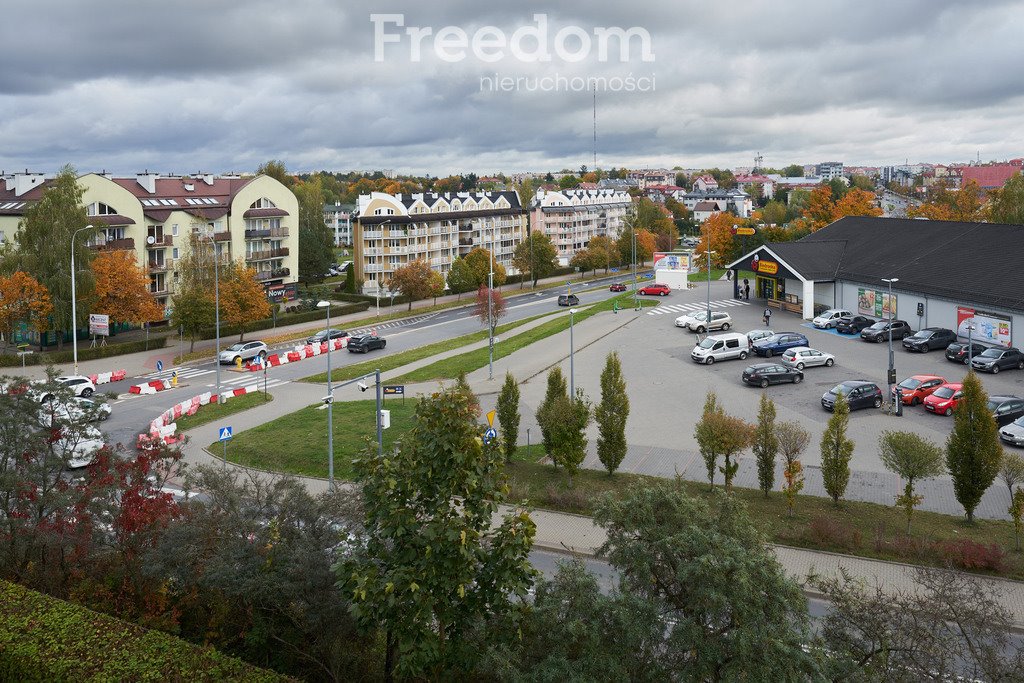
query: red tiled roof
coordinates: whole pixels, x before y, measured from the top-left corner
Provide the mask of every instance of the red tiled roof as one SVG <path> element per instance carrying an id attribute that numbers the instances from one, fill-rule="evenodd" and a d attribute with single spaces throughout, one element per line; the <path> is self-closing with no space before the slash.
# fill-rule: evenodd
<path id="1" fill-rule="evenodd" d="M 250 208 L 243 213 L 243 218 L 279 217 L 283 217 L 291 215 L 286 210 L 276 207 L 271 208 Z"/>
<path id="2" fill-rule="evenodd" d="M 713 202 L 706 201 L 702 201 L 697 203 L 694 207 L 694 211 L 719 211 L 717 203 Z"/>
<path id="3" fill-rule="evenodd" d="M 212 186 L 201 179 L 184 177 L 173 178 L 156 178 L 155 183 L 155 192 L 149 193 L 141 186 L 136 178 L 112 178 L 111 180 L 139 198 L 153 198 L 180 199 L 192 197 L 217 197 L 224 198 L 223 203 L 229 203 L 236 193 L 251 182 L 254 178 L 214 178 Z M 191 186 L 192 190 L 186 189 L 186 185 Z"/>
<path id="4" fill-rule="evenodd" d="M 961 168 L 961 175 L 963 183 L 973 180 L 983 189 L 1001 188 L 1014 173 L 1020 172 L 1020 168 L 1010 164 L 1001 164 L 986 166 L 970 166 Z"/>
<path id="5" fill-rule="evenodd" d="M 89 220 L 93 220 L 104 223 L 109 226 L 122 226 L 133 225 L 137 222 L 131 218 L 126 216 L 114 214 L 107 214 L 105 215 L 101 215 L 91 216 Z"/>

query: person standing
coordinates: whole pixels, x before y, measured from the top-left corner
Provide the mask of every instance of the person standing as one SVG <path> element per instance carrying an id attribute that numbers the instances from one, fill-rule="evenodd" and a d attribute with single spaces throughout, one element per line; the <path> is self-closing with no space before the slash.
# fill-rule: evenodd
<path id="1" fill-rule="evenodd" d="M 749 280 L 745 278 L 744 279 L 744 289 L 745 299 L 749 301 L 750 287 Z"/>
<path id="2" fill-rule="evenodd" d="M 772 313 L 770 308 L 766 307 L 763 314 L 763 318 L 765 326 L 770 328 L 770 320 Z"/>

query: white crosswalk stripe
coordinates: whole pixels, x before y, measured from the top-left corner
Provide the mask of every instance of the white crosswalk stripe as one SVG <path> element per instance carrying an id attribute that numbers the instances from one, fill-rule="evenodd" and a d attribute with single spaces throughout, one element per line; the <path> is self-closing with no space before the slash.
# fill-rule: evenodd
<path id="1" fill-rule="evenodd" d="M 258 390 L 262 391 L 264 387 L 264 381 L 262 373 L 257 372 L 245 376 L 222 379 L 221 383 L 222 387 L 228 387 L 232 389 L 238 388 L 244 386 L 257 385 Z M 267 389 L 272 388 L 290 383 L 290 380 L 286 380 L 270 377 L 268 375 L 266 383 Z M 216 383 L 207 384 L 207 388 L 216 388 Z"/>
<path id="2" fill-rule="evenodd" d="M 668 313 L 684 313 L 705 310 L 708 305 L 706 301 L 698 301 L 684 304 L 677 304 L 661 305 L 646 313 L 653 316 L 662 315 Z M 724 300 L 715 300 L 711 301 L 711 308 L 718 308 L 750 305 L 749 301 L 743 301 L 735 299 L 726 299 Z"/>
<path id="3" fill-rule="evenodd" d="M 177 371 L 179 380 L 196 377 L 215 372 L 215 370 L 211 369 L 191 368 L 184 366 L 183 367 L 166 369 L 162 371 L 150 373 L 142 376 L 143 378 L 155 380 L 158 379 L 170 379 L 176 369 Z"/>

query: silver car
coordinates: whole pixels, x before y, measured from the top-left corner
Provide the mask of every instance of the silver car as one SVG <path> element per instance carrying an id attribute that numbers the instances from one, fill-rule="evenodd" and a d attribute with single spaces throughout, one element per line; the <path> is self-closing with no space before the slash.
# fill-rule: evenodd
<path id="1" fill-rule="evenodd" d="M 805 367 L 820 366 L 830 367 L 834 364 L 835 360 L 833 355 L 807 347 L 795 347 L 786 350 L 783 354 L 781 359 L 784 365 L 797 368 L 802 371 Z"/>
<path id="2" fill-rule="evenodd" d="M 1020 447 L 1024 447 L 1024 417 L 1020 417 L 1012 422 L 1001 427 L 999 433 L 1001 440 L 1009 444 Z"/>
<path id="3" fill-rule="evenodd" d="M 269 352 L 268 346 L 263 341 L 251 341 L 249 342 L 239 342 L 222 351 L 219 356 L 219 362 L 222 364 L 233 364 L 240 360 L 245 361 L 250 360 L 259 356 L 266 358 Z"/>

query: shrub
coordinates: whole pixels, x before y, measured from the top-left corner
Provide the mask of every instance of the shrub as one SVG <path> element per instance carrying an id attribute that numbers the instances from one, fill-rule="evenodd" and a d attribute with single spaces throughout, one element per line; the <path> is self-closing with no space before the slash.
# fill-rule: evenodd
<path id="1" fill-rule="evenodd" d="M 564 488 L 560 486 L 549 486 L 545 489 L 543 498 L 545 505 L 557 510 L 568 510 L 578 513 L 590 513 L 590 497 L 583 488 Z"/>
<path id="2" fill-rule="evenodd" d="M 282 326 L 326 319 L 326 312 L 320 309 L 298 313 L 278 315 L 276 321 L 276 326 Z M 360 303 L 332 306 L 331 311 L 332 318 L 353 313 L 363 312 L 369 308 L 369 303 L 364 302 Z M 246 333 L 274 328 L 274 318 L 269 318 L 260 320 L 246 326 Z M 221 325 L 220 335 L 223 339 L 241 333 L 238 327 Z M 210 339 L 215 337 L 215 330 L 211 328 L 202 332 L 200 339 Z"/>
<path id="3" fill-rule="evenodd" d="M 111 343 L 104 346 L 97 346 L 93 348 L 84 348 L 79 344 L 78 357 L 80 361 L 93 360 L 140 352 L 147 350 L 154 350 L 164 348 L 172 337 L 165 335 L 160 336 L 151 336 L 147 344 L 146 340 L 142 340 L 120 343 Z M 72 362 L 73 358 L 73 349 L 69 347 L 64 350 L 30 354 L 25 357 L 25 365 L 55 365 Z M 0 367 L 21 367 L 22 359 L 16 355 L 9 355 L 0 355 Z"/>
<path id="4" fill-rule="evenodd" d="M 1000 572 L 1005 568 L 1006 554 L 1000 546 L 994 543 L 988 544 L 979 543 L 968 539 L 956 539 L 941 543 L 940 548 L 943 558 L 953 565 L 962 569 L 973 570 L 979 569 Z"/>
<path id="5" fill-rule="evenodd" d="M 863 540 L 861 532 L 856 529 L 837 521 L 833 517 L 817 516 L 810 523 L 806 532 L 808 539 L 816 545 L 850 551 L 858 549 L 861 545 Z"/>

